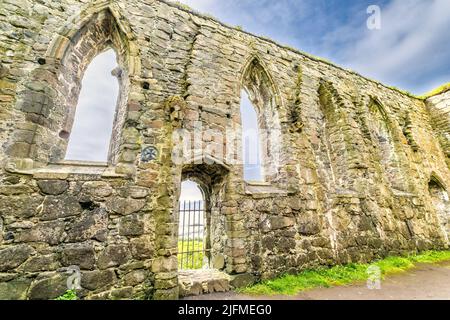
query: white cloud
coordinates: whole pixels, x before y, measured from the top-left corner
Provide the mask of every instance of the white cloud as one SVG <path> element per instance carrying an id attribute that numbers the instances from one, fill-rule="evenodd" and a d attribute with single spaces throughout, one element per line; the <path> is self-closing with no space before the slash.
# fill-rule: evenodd
<path id="1" fill-rule="evenodd" d="M 450 43 L 447 38 L 450 28 L 450 0 L 374 0 L 373 4 L 381 5 L 382 25 L 381 30 L 368 30 L 365 21 L 368 17 L 365 5 L 358 1 L 346 1 L 338 4 L 333 2 L 301 0 L 231 0 L 227 1 L 213 0 L 182 0 L 182 2 L 202 12 L 207 12 L 232 25 L 241 25 L 247 30 L 256 34 L 272 37 L 281 44 L 288 44 L 312 54 L 322 56 L 339 64 L 350 68 L 366 76 L 418 93 L 431 89 L 442 81 L 446 82 L 450 81 L 450 68 L 447 62 L 450 51 Z"/>
<path id="2" fill-rule="evenodd" d="M 119 90 L 118 80 L 111 75 L 111 71 L 117 66 L 116 57 L 112 49 L 97 56 L 91 63 L 85 73 L 79 98 L 74 121 L 65 158 L 69 160 L 101 161 L 106 163 L 109 149 L 113 122 Z"/>
<path id="3" fill-rule="evenodd" d="M 394 0 L 391 4 L 382 9 L 382 29 L 371 31 L 366 29 L 354 43 L 342 48 L 340 53 L 343 63 L 362 73 L 387 83 L 402 86 L 415 81 L 416 91 L 425 91 L 431 89 L 436 84 L 434 78 L 444 78 L 450 74 L 442 75 L 441 73 L 446 66 L 446 60 L 450 53 L 450 45 L 448 41 L 448 30 L 450 30 L 450 1 L 444 0 L 421 1 L 417 0 Z M 348 26 L 343 26 L 341 30 L 334 33 L 334 37 L 346 36 L 349 31 Z"/>
<path id="4" fill-rule="evenodd" d="M 203 200 L 203 195 L 197 184 L 197 183 L 188 180 L 183 182 L 181 186 L 180 203 L 182 203 L 185 201 L 198 201 Z"/>

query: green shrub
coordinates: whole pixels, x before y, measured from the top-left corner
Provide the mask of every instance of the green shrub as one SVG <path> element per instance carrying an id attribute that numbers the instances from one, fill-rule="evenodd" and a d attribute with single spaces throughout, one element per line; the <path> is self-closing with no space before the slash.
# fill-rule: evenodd
<path id="1" fill-rule="evenodd" d="M 78 298 L 75 290 L 67 290 L 65 294 L 55 299 L 56 300 L 78 300 Z"/>

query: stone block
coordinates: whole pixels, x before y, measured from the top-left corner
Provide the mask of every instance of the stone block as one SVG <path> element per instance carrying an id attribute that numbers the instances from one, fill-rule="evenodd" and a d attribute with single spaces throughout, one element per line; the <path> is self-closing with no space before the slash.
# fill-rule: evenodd
<path id="1" fill-rule="evenodd" d="M 14 196 L 8 197 L 4 196 L 0 198 L 1 207 L 0 205 L 0 216 L 12 216 L 20 218 L 31 218 L 37 214 L 37 209 L 42 203 L 43 199 L 39 196 L 35 197 L 25 196 Z"/>
<path id="2" fill-rule="evenodd" d="M 123 236 L 139 236 L 145 233 L 145 226 L 144 221 L 134 214 L 133 216 L 127 216 L 121 219 L 119 227 L 119 234 Z"/>
<path id="3" fill-rule="evenodd" d="M 133 258 L 139 260 L 152 258 L 154 255 L 154 243 L 153 239 L 149 236 L 141 236 L 143 237 L 135 238 L 130 240 L 130 247 Z"/>
<path id="4" fill-rule="evenodd" d="M 112 300 L 129 300 L 133 299 L 134 291 L 135 290 L 131 287 L 126 287 L 122 288 L 116 289 L 110 291 L 109 298 Z"/>
<path id="5" fill-rule="evenodd" d="M 170 257 L 159 257 L 154 260 L 152 266 L 152 272 L 156 273 L 167 272 L 171 272 L 178 269 L 178 261 L 176 256 L 172 256 Z"/>
<path id="6" fill-rule="evenodd" d="M 87 197 L 89 199 L 100 201 L 105 199 L 112 195 L 113 191 L 113 189 L 107 182 L 99 181 L 90 181 L 92 182 L 87 182 L 83 184 L 82 191 L 83 196 Z"/>
<path id="7" fill-rule="evenodd" d="M 48 222 L 43 222 L 38 224 L 31 229 L 22 231 L 17 234 L 16 239 L 17 242 L 41 242 L 49 244 L 54 245 L 58 244 L 62 242 L 65 226 L 64 222 L 60 221 L 52 221 Z"/>
<path id="8" fill-rule="evenodd" d="M 135 270 L 128 273 L 123 277 L 123 281 L 125 286 L 135 286 L 145 282 L 149 275 L 149 272 L 145 270 Z"/>
<path id="9" fill-rule="evenodd" d="M 49 300 L 54 299 L 64 294 L 68 290 L 67 285 L 67 280 L 68 276 L 64 274 L 52 273 L 36 280 L 31 285 L 28 297 L 32 300 Z"/>
<path id="10" fill-rule="evenodd" d="M 307 212 L 302 214 L 297 217 L 298 232 L 302 235 L 306 236 L 315 235 L 321 232 L 321 225 L 319 219 L 319 218 L 315 212 L 311 213 L 312 212 Z"/>
<path id="11" fill-rule="evenodd" d="M 169 290 L 156 290 L 153 296 L 153 299 L 156 300 L 178 300 L 179 296 L 179 288 L 177 287 Z"/>
<path id="12" fill-rule="evenodd" d="M 0 272 L 9 271 L 19 266 L 23 263 L 34 253 L 34 249 L 27 245 L 14 245 L 0 250 Z"/>
<path id="13" fill-rule="evenodd" d="M 47 94 L 40 92 L 30 92 L 25 98 L 20 107 L 22 111 L 38 115 L 41 115 L 47 118 L 54 105 L 53 104 L 53 100 Z"/>
<path id="14" fill-rule="evenodd" d="M 32 257 L 28 260 L 21 266 L 21 270 L 25 272 L 29 272 L 36 273 L 34 272 L 54 271 L 58 269 L 60 265 L 59 264 L 56 254 L 51 254 L 47 255 L 37 255 L 39 256 Z"/>
<path id="15" fill-rule="evenodd" d="M 278 216 L 274 216 L 269 218 L 270 222 L 271 229 L 274 230 L 282 229 L 294 226 L 295 224 L 295 219 L 290 217 Z"/>
<path id="16" fill-rule="evenodd" d="M 0 300 L 25 300 L 27 297 L 27 292 L 32 280 L 25 278 L 20 278 L 11 281 L 5 282 L 0 283 Z"/>
<path id="17" fill-rule="evenodd" d="M 252 274 L 246 273 L 242 273 L 244 274 L 240 274 L 232 276 L 230 283 L 230 285 L 234 288 L 240 288 L 249 286 L 256 282 L 256 278 Z"/>
<path id="18" fill-rule="evenodd" d="M 81 217 L 68 226 L 67 237 L 66 242 L 81 242 L 92 239 L 97 240 L 102 242 L 106 240 L 108 232 L 108 215 L 103 208 L 98 208 L 92 211 L 85 211 Z"/>
<path id="19" fill-rule="evenodd" d="M 135 186 L 129 188 L 129 196 L 134 199 L 140 199 L 145 198 L 148 196 L 149 192 L 150 191 L 146 188 Z"/>
<path id="20" fill-rule="evenodd" d="M 217 254 L 212 258 L 212 262 L 211 262 L 214 269 L 221 270 L 225 267 L 225 259 L 223 255 L 221 254 Z"/>
<path id="21" fill-rule="evenodd" d="M 73 266 L 77 266 L 83 270 L 92 270 L 95 265 L 95 252 L 92 244 L 88 243 L 81 243 L 79 244 L 73 244 L 65 245 L 62 250 L 61 257 L 61 263 L 66 267 Z"/>
<path id="22" fill-rule="evenodd" d="M 124 215 L 128 215 L 137 212 L 143 208 L 145 206 L 146 202 L 145 200 L 134 199 L 130 198 L 111 198 L 111 199 L 107 201 L 106 205 L 108 210 L 118 214 Z"/>
<path id="23" fill-rule="evenodd" d="M 10 196 L 23 195 L 27 195 L 27 196 L 33 193 L 33 190 L 30 186 L 22 184 L 17 184 L 15 185 L 0 185 L 0 195 Z"/>
<path id="24" fill-rule="evenodd" d="M 69 184 L 67 181 L 63 180 L 41 180 L 37 182 L 37 183 L 42 193 L 49 195 L 60 195 L 64 193 L 69 188 Z"/>
<path id="25" fill-rule="evenodd" d="M 107 269 L 107 268 L 120 266 L 126 263 L 131 257 L 130 251 L 128 245 L 122 244 L 118 244 L 114 245 L 110 245 L 99 254 L 97 262 L 97 266 L 101 269 Z"/>
<path id="26" fill-rule="evenodd" d="M 170 289 L 176 287 L 178 284 L 177 278 L 175 276 L 174 278 L 168 279 L 156 279 L 155 282 L 155 289 L 159 290 L 161 289 L 165 290 L 166 289 Z"/>
<path id="27" fill-rule="evenodd" d="M 52 220 L 74 216 L 81 215 L 82 211 L 81 205 L 76 197 L 72 196 L 47 196 L 44 201 L 42 205 L 41 211 L 39 215 L 40 219 L 45 221 Z"/>
<path id="28" fill-rule="evenodd" d="M 98 270 L 93 271 L 82 272 L 81 282 L 81 286 L 86 289 L 91 290 L 96 290 L 114 285 L 117 280 L 115 272 L 112 270 L 104 270 L 102 271 Z"/>

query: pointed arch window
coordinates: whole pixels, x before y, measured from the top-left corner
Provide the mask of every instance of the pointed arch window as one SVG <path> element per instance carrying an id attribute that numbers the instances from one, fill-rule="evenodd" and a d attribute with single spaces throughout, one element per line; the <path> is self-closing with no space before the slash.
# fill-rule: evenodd
<path id="1" fill-rule="evenodd" d="M 319 169 L 324 172 L 321 176 L 327 186 L 330 190 L 338 188 L 340 184 L 339 181 L 339 176 L 335 166 L 336 162 L 341 162 L 339 158 L 342 154 L 336 151 L 336 146 L 340 139 L 335 139 L 337 143 L 335 144 L 332 143 L 332 132 L 340 132 L 335 129 L 337 125 L 337 116 L 332 95 L 329 88 L 329 84 L 325 82 L 321 82 L 318 90 L 319 98 L 320 116 L 318 124 L 316 127 L 318 144 L 315 144 L 316 152 L 315 151 Z"/>
<path id="2" fill-rule="evenodd" d="M 27 121 L 31 122 L 34 131 L 29 150 L 24 156 L 40 163 L 56 163 L 62 160 L 102 160 L 115 165 L 121 158 L 119 153 L 127 147 L 121 143 L 121 130 L 126 126 L 127 105 L 133 101 L 128 101 L 128 94 L 131 84 L 130 79 L 140 73 L 140 62 L 138 46 L 131 30 L 125 19 L 120 16 L 120 9 L 113 4 L 107 4 L 97 12 L 87 16 L 80 15 L 72 20 L 56 35 L 48 49 L 45 58 L 41 58 L 42 66 L 32 71 L 29 88 L 37 87 L 34 83 L 41 85 L 45 83 L 44 93 L 37 101 L 35 89 L 24 91 L 24 107 L 20 107 L 27 113 Z M 27 101 L 36 101 L 33 110 L 29 110 Z M 94 91 L 89 100 L 86 96 L 85 92 Z M 115 80 L 111 75 L 111 69 L 118 65 L 114 70 Z M 95 130 L 89 131 L 85 127 L 95 127 Z M 111 84 L 104 88 L 105 83 Z M 125 161 L 132 162 L 135 160 L 131 159 Z M 105 65 L 105 59 L 110 62 Z M 85 117 L 86 112 L 91 115 Z"/>
<path id="3" fill-rule="evenodd" d="M 247 66 L 243 76 L 242 84 L 241 101 L 242 151 L 243 151 L 242 158 L 244 166 L 244 180 L 249 181 L 273 181 L 277 178 L 280 159 L 281 135 L 280 124 L 277 107 L 278 107 L 276 90 L 271 78 L 261 63 L 258 58 L 253 58 Z"/>
<path id="4" fill-rule="evenodd" d="M 351 162 L 355 160 L 352 156 L 353 150 L 353 146 L 351 142 L 354 137 L 350 136 L 348 128 L 349 124 L 344 103 L 339 104 L 339 101 L 343 101 L 339 93 L 330 81 L 321 80 L 318 90 L 319 102 L 318 116 L 315 120 L 315 142 L 313 145 L 320 175 L 322 181 L 329 190 L 335 190 L 339 192 L 346 192 L 353 187 L 349 176 Z"/>
<path id="5" fill-rule="evenodd" d="M 369 105 L 369 118 L 368 125 L 372 139 L 377 147 L 379 152 L 380 159 L 384 173 L 392 188 L 401 191 L 405 191 L 405 185 L 399 164 L 399 159 L 396 150 L 394 135 L 392 125 L 383 106 L 376 99 L 371 99 Z"/>
<path id="6" fill-rule="evenodd" d="M 117 68 L 117 58 L 113 49 L 108 49 L 107 51 L 100 54 L 93 60 L 87 69 L 83 80 L 82 87 L 78 101 L 71 133 L 65 157 L 68 160 L 94 161 L 107 162 L 116 106 L 119 93 L 119 84 L 118 80 L 114 75 Z"/>
<path id="7" fill-rule="evenodd" d="M 60 82 L 65 84 L 61 91 L 60 99 L 65 107 L 62 123 L 62 129 L 59 135 L 63 159 L 74 160 L 100 160 L 112 163 L 117 163 L 120 143 L 120 133 L 125 121 L 127 101 L 127 89 L 129 85 L 129 65 L 131 47 L 117 22 L 115 17 L 108 8 L 94 15 L 74 37 L 74 45 L 68 48 L 61 61 L 63 69 L 60 75 Z"/>

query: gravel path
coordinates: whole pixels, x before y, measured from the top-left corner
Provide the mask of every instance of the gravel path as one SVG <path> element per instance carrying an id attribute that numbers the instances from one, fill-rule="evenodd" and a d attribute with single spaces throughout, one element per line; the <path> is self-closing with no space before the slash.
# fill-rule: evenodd
<path id="1" fill-rule="evenodd" d="M 392 275 L 388 277 L 382 282 L 380 290 L 369 290 L 365 284 L 359 284 L 339 287 L 320 289 L 316 289 L 301 293 L 295 296 L 260 296 L 256 297 L 237 294 L 233 292 L 206 295 L 188 298 L 194 300 L 252 300 L 256 299 L 261 300 L 358 300 L 390 300 L 394 299 L 403 300 L 450 300 L 450 262 L 435 265 L 425 264 L 420 264 L 414 269 L 404 273 Z"/>

